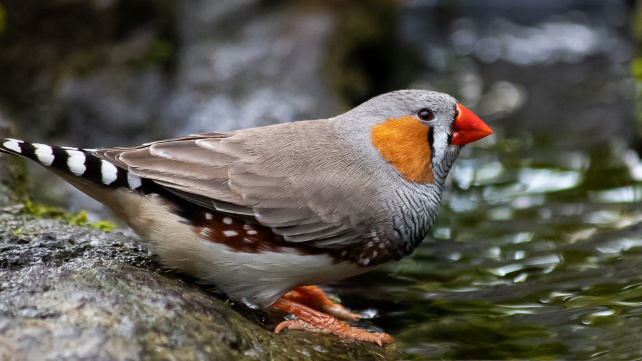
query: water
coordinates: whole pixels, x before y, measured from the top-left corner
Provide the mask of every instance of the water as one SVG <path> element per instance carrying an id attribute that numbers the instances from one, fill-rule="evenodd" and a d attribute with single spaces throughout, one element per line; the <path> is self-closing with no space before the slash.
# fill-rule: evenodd
<path id="1" fill-rule="evenodd" d="M 430 18 L 430 10 L 419 6 L 405 17 L 406 41 L 426 50 L 423 58 L 428 70 L 412 86 L 450 91 L 487 121 L 496 134 L 465 149 L 451 173 L 451 184 L 432 232 L 412 256 L 383 270 L 338 284 L 334 289 L 350 306 L 377 310 L 370 323 L 389 333 L 402 344 L 409 359 L 642 359 L 642 163 L 633 148 L 637 141 L 633 111 L 634 86 L 626 62 L 631 58 L 631 46 L 622 32 L 621 5 L 614 1 L 602 21 L 588 10 L 515 22 L 471 13 L 470 17 L 457 19 L 442 29 L 422 29 L 421 19 Z M 441 31 L 437 37 L 425 35 Z"/>
<path id="2" fill-rule="evenodd" d="M 642 186 L 640 182 L 642 165 L 636 153 L 618 141 L 586 149 L 556 153 L 534 142 L 532 148 L 509 151 L 517 139 L 504 139 L 496 142 L 487 141 L 469 150 L 469 156 L 458 161 L 452 173 L 453 186 L 442 204 L 441 212 L 428 240 L 410 257 L 375 275 L 371 274 L 343 284 L 336 291 L 352 304 L 379 309 L 379 315 L 372 321 L 404 344 L 409 356 L 452 359 L 623 359 L 642 358 Z"/>

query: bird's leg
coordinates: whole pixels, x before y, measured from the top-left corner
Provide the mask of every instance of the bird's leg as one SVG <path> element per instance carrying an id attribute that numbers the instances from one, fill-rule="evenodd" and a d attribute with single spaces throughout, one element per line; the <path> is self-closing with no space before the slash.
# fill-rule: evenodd
<path id="1" fill-rule="evenodd" d="M 281 298 L 274 303 L 273 306 L 286 312 L 296 315 L 299 319 L 290 320 L 282 322 L 276 327 L 275 332 L 280 332 L 283 328 L 300 329 L 314 332 L 331 333 L 343 338 L 351 340 L 359 340 L 377 343 L 380 347 L 384 343 L 390 343 L 394 339 L 385 333 L 371 333 L 364 330 L 352 327 L 332 316 L 309 307 L 303 304 L 285 298 Z"/>
<path id="2" fill-rule="evenodd" d="M 302 286 L 294 288 L 291 292 L 284 295 L 283 298 L 292 301 L 305 305 L 314 309 L 333 316 L 344 321 L 354 321 L 362 316 L 352 313 L 347 310 L 341 305 L 335 303 L 329 299 L 321 289 L 315 286 Z"/>

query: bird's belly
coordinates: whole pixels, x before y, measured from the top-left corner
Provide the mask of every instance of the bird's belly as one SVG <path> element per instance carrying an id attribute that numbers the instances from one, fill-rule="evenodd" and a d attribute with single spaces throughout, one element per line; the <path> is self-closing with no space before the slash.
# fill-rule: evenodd
<path id="1" fill-rule="evenodd" d="M 128 220 L 128 224 L 141 236 L 151 241 L 163 264 L 173 269 L 189 274 L 218 287 L 234 299 L 241 300 L 263 307 L 270 305 L 282 295 L 297 286 L 330 283 L 371 270 L 347 261 L 337 262 L 327 254 L 302 254 L 294 248 L 281 247 L 276 251 L 245 252 L 232 248 L 225 244 L 206 241 L 202 236 L 194 232 L 193 227 L 172 211 L 171 205 L 158 196 L 144 197 L 128 192 L 122 192 L 118 194 L 120 210 Z"/>
<path id="2" fill-rule="evenodd" d="M 295 249 L 282 249 L 282 252 L 273 252 L 247 253 L 234 251 L 225 245 L 205 242 L 199 239 L 198 254 L 194 257 L 197 276 L 209 283 L 215 284 L 231 297 L 237 299 L 243 299 L 259 306 L 264 307 L 274 302 L 282 295 L 296 286 L 325 284 L 330 283 L 365 272 L 367 269 L 350 262 L 345 262 L 334 263 L 333 258 L 325 254 L 309 255 L 299 255 Z"/>

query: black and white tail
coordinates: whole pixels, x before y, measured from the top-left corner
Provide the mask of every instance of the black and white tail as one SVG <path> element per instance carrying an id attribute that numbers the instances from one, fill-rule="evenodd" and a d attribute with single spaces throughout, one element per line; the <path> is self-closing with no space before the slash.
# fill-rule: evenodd
<path id="1" fill-rule="evenodd" d="M 21 156 L 31 159 L 46 167 L 50 168 L 70 180 L 72 175 L 89 181 L 99 186 L 111 188 L 128 188 L 135 191 L 142 186 L 143 180 L 139 177 L 95 154 L 96 149 L 83 149 L 68 147 L 51 146 L 43 144 L 26 142 L 9 138 L 0 138 L 0 152 Z"/>

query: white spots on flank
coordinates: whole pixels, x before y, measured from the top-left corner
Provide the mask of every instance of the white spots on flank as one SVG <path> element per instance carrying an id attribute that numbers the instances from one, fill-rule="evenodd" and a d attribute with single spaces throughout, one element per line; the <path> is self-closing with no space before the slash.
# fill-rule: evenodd
<path id="1" fill-rule="evenodd" d="M 31 144 L 36 148 L 35 153 L 35 154 L 37 158 L 40 163 L 46 166 L 50 166 L 53 162 L 54 159 L 53 150 L 50 146 L 42 144 L 35 143 Z"/>
<path id="2" fill-rule="evenodd" d="M 223 219 L 223 223 L 227 224 L 229 225 L 233 223 L 233 221 L 231 217 L 224 217 Z"/>
<path id="3" fill-rule="evenodd" d="M 370 259 L 368 258 L 367 258 L 363 260 L 362 263 L 365 267 L 366 266 L 370 263 Z"/>
<path id="4" fill-rule="evenodd" d="M 244 224 L 243 227 L 243 229 L 247 231 L 245 232 L 249 235 L 254 235 L 258 234 L 258 233 L 252 226 L 248 224 Z"/>
<path id="5" fill-rule="evenodd" d="M 213 217 L 212 213 L 206 212 L 205 214 L 205 218 L 208 220 L 212 220 L 213 218 Z"/>
<path id="6" fill-rule="evenodd" d="M 253 236 L 259 233 L 250 225 L 246 223 L 246 224 L 243 225 L 243 229 L 245 230 L 248 235 Z"/>
<path id="7" fill-rule="evenodd" d="M 118 171 L 116 167 L 112 164 L 111 163 L 104 160 L 101 160 L 101 168 L 102 182 L 103 184 L 108 185 L 112 183 L 117 179 L 117 175 Z"/>
<path id="8" fill-rule="evenodd" d="M 378 254 L 377 251 L 373 251 L 372 256 L 372 258 L 376 258 Z"/>
<path id="9" fill-rule="evenodd" d="M 223 231 L 224 235 L 228 237 L 231 237 L 236 236 L 239 234 L 235 231 L 231 230 L 225 230 L 227 231 Z"/>
<path id="10" fill-rule="evenodd" d="M 209 235 L 209 230 L 207 228 L 203 228 L 200 232 L 200 235 L 204 237 L 208 237 Z"/>
<path id="11" fill-rule="evenodd" d="M 73 174 L 77 176 L 81 176 L 85 173 L 86 169 L 85 160 L 86 162 L 86 157 L 84 153 L 80 151 L 72 149 L 66 149 L 67 154 L 68 153 L 69 157 L 67 161 L 67 165 L 69 169 Z"/>
<path id="12" fill-rule="evenodd" d="M 23 143 L 22 141 L 9 138 L 6 139 L 8 140 L 3 143 L 4 147 L 13 151 L 17 153 L 21 153 L 21 149 L 20 144 Z"/>
<path id="13" fill-rule="evenodd" d="M 139 177 L 129 172 L 127 172 L 127 176 L 128 184 L 130 189 L 135 189 L 141 186 L 142 184 L 142 179 Z"/>
<path id="14" fill-rule="evenodd" d="M 379 243 L 379 248 L 383 248 L 381 249 L 385 248 L 385 244 L 382 242 L 383 243 Z"/>

